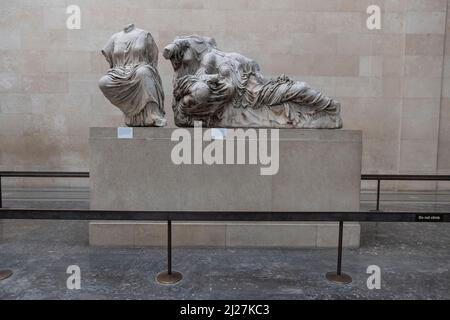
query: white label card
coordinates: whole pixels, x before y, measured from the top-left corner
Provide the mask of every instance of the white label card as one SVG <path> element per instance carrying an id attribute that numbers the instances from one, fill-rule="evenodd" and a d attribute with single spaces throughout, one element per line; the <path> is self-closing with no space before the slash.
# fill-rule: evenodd
<path id="1" fill-rule="evenodd" d="M 117 131 L 117 138 L 120 139 L 133 139 L 134 133 L 133 128 L 131 127 L 119 127 Z"/>

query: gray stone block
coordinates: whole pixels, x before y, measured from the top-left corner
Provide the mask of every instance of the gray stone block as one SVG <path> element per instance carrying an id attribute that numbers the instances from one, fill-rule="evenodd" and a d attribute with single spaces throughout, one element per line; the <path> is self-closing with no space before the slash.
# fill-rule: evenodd
<path id="1" fill-rule="evenodd" d="M 316 246 L 322 248 L 332 248 L 337 246 L 339 227 L 339 223 L 322 223 L 317 226 L 317 241 Z M 360 232 L 361 228 L 359 223 L 344 223 L 343 236 L 343 247 L 360 247 Z"/>
<path id="2" fill-rule="evenodd" d="M 125 210 L 248 211 L 359 211 L 362 146 L 362 135 L 360 131 L 338 130 L 304 130 L 298 129 L 280 130 L 279 157 L 279 173 L 273 176 L 261 176 L 259 165 L 175 165 L 171 160 L 172 149 L 177 143 L 170 140 L 173 129 L 165 128 L 134 128 L 134 140 L 118 140 L 116 128 L 91 128 L 90 135 L 91 161 L 91 208 L 103 210 L 114 209 Z M 186 246 L 211 246 L 326 247 L 337 243 L 337 236 L 326 233 L 330 226 L 325 224 L 303 223 L 206 223 L 188 223 L 174 226 L 174 244 Z M 130 224 L 96 223 L 90 228 L 91 244 L 112 245 L 165 245 L 165 223 L 130 223 L 136 227 L 118 238 L 114 235 L 118 227 Z M 346 225 L 346 233 L 350 233 L 350 239 L 345 243 L 349 246 L 357 246 L 359 242 L 359 224 Z M 92 235 L 99 232 L 105 235 Z"/>
<path id="3" fill-rule="evenodd" d="M 193 246 L 210 247 L 225 247 L 225 242 L 226 236 L 225 229 L 225 225 L 216 223 L 206 222 L 200 223 L 174 223 L 172 229 L 173 236 L 172 241 L 174 246 L 179 247 L 189 247 Z M 135 246 L 165 246 L 167 243 L 167 223 L 146 223 L 140 223 L 135 225 Z"/>
<path id="4" fill-rule="evenodd" d="M 255 223 L 239 223 L 227 224 L 227 247 L 302 247 L 306 248 L 311 247 L 316 247 L 317 237 L 317 228 L 316 224 L 310 223 L 283 223 L 277 222 L 269 223 L 265 222 L 261 223 Z"/>

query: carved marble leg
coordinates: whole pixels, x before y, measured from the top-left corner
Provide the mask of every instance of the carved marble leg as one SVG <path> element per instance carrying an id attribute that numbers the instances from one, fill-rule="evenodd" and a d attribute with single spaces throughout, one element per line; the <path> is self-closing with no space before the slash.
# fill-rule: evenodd
<path id="1" fill-rule="evenodd" d="M 156 127 L 164 127 L 167 125 L 167 121 L 164 114 L 161 111 L 160 107 L 156 103 L 152 102 L 147 105 L 145 109 L 147 109 L 148 116 L 147 117 L 147 125 L 152 125 Z"/>
<path id="2" fill-rule="evenodd" d="M 163 127 L 167 125 L 167 121 L 159 108 L 158 104 L 153 102 L 149 102 L 139 114 L 130 116 L 126 115 L 125 118 L 125 124 L 129 127 L 149 127 L 153 126 L 158 127 Z"/>

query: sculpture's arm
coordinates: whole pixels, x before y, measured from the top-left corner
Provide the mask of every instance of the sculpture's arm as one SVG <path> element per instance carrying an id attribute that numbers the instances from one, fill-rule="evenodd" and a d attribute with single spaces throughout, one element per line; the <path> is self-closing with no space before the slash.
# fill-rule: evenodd
<path id="1" fill-rule="evenodd" d="M 152 36 L 150 33 L 147 33 L 146 39 L 147 51 L 148 56 L 149 60 L 154 67 L 156 68 L 158 64 L 158 57 L 159 51 L 157 45 Z"/>
<path id="2" fill-rule="evenodd" d="M 220 75 L 218 74 L 206 74 L 206 73 L 201 75 L 201 79 L 204 80 L 209 83 L 218 83 L 220 80 Z"/>
<path id="3" fill-rule="evenodd" d="M 201 66 L 195 73 L 195 76 L 202 80 L 206 82 L 212 83 L 216 83 L 219 81 L 220 77 L 221 76 L 217 73 L 209 73 L 207 69 L 205 67 Z"/>
<path id="4" fill-rule="evenodd" d="M 103 49 L 101 51 L 102 55 L 103 54 L 110 66 L 110 68 L 113 68 L 113 59 L 112 57 L 114 49 L 114 44 L 115 36 L 114 36 L 110 38 L 110 39 Z"/>
<path id="5" fill-rule="evenodd" d="M 200 63 L 201 65 L 200 69 L 203 69 L 205 74 L 217 74 L 219 73 L 218 64 L 218 60 L 216 54 L 212 52 L 209 52 L 203 56 Z"/>
<path id="6" fill-rule="evenodd" d="M 205 80 L 210 83 L 218 83 L 220 80 L 221 76 L 218 68 L 217 67 L 217 61 L 216 56 L 212 53 L 208 53 L 202 59 L 200 68 L 197 70 L 196 74 L 203 78 Z"/>

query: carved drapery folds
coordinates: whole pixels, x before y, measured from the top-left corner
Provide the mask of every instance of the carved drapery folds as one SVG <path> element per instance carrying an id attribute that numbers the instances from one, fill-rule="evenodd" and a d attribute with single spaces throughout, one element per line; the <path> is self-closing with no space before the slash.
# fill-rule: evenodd
<path id="1" fill-rule="evenodd" d="M 227 53 L 218 49 L 215 40 L 211 38 L 195 36 L 177 37 L 173 43 L 165 48 L 163 54 L 165 58 L 170 60 L 175 72 L 173 84 L 174 88 L 173 108 L 175 117 L 175 123 L 182 127 L 192 127 L 196 121 L 201 121 L 205 127 L 257 127 L 280 128 L 318 128 L 337 129 L 342 127 L 342 121 L 340 113 L 340 103 L 324 95 L 304 82 L 294 81 L 283 75 L 275 79 L 266 79 L 260 72 L 260 67 L 255 61 L 237 53 Z"/>
<path id="2" fill-rule="evenodd" d="M 131 127 L 154 126 L 162 127 L 166 125 L 164 106 L 164 93 L 160 76 L 157 69 L 158 61 L 158 50 L 157 46 L 149 32 L 137 28 L 133 25 L 129 25 L 121 32 L 114 34 L 110 39 L 102 52 L 110 66 L 110 69 L 105 76 L 100 79 L 99 86 L 101 90 L 107 99 L 124 113 L 126 125 Z"/>

